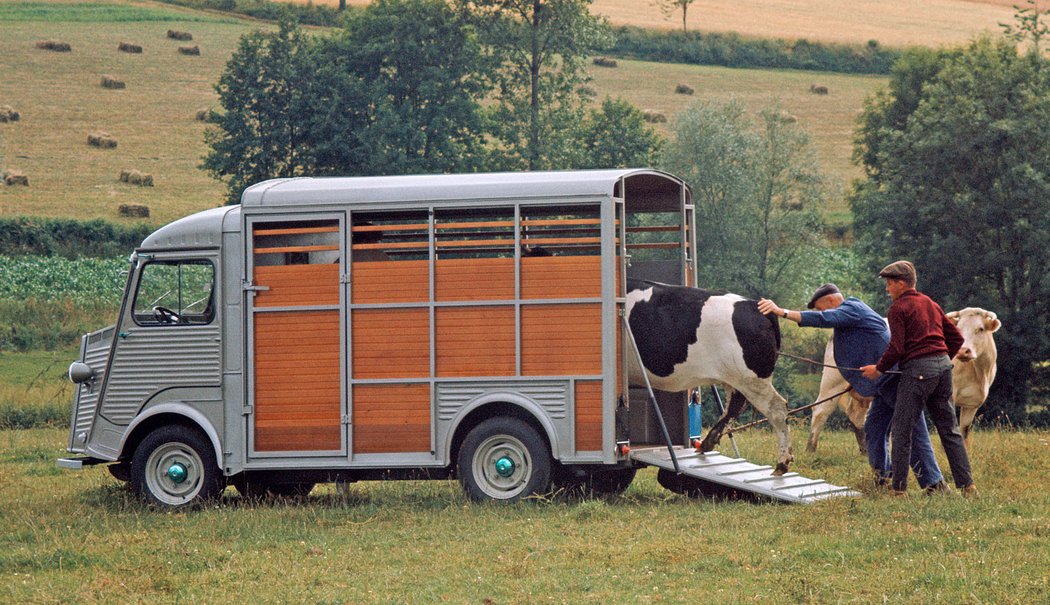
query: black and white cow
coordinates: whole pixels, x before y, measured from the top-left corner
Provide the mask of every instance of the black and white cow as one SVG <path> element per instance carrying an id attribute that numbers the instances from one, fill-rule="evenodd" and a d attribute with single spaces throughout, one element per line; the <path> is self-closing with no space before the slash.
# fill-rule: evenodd
<path id="1" fill-rule="evenodd" d="M 685 391 L 698 386 L 715 384 L 722 385 L 730 395 L 726 414 L 710 429 L 697 451 L 712 451 L 730 421 L 740 414 L 747 401 L 768 419 L 777 436 L 778 460 L 774 474 L 784 474 L 792 460 L 788 430 L 786 401 L 773 387 L 771 378 L 781 345 L 781 337 L 777 318 L 760 314 L 755 301 L 730 293 L 641 281 L 629 280 L 626 304 L 628 321 L 650 381 L 654 388 L 669 391 Z M 645 384 L 633 352 L 629 356 L 629 378 L 632 384 Z"/>

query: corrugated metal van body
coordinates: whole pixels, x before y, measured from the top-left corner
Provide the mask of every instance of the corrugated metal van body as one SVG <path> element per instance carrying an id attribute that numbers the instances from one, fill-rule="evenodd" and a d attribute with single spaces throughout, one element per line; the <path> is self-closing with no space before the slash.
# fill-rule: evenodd
<path id="1" fill-rule="evenodd" d="M 73 414 L 71 425 L 69 452 L 83 453 L 95 418 L 101 387 L 104 381 L 113 339 L 116 332 L 115 325 L 88 334 L 82 337 L 80 361 L 95 369 L 94 379 L 86 383 L 76 386 L 74 393 Z"/>

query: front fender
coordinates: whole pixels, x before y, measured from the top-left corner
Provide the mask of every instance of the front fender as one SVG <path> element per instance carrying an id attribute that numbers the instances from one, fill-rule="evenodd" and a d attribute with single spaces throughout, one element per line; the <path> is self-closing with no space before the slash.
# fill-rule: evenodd
<path id="1" fill-rule="evenodd" d="M 199 427 L 204 432 L 211 443 L 216 457 L 216 464 L 219 469 L 223 469 L 222 450 L 218 433 L 208 418 L 201 412 L 187 404 L 178 402 L 167 402 L 150 407 L 137 415 L 125 431 L 118 450 L 123 453 L 127 444 L 128 439 L 135 433 L 137 428 L 151 419 L 164 414 L 183 417 Z"/>

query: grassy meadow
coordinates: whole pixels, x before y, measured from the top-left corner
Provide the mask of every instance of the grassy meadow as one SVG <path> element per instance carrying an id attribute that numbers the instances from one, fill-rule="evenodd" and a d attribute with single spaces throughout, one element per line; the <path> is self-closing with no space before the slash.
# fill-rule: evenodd
<path id="1" fill-rule="evenodd" d="M 812 41 L 865 44 L 873 38 L 884 46 L 898 47 L 912 45 L 933 46 L 962 43 L 981 31 L 999 32 L 998 22 L 1012 22 L 1013 5 L 1024 4 L 1022 0 L 899 0 L 778 0 L 696 0 L 688 6 L 687 29 L 712 32 L 736 32 L 746 36 L 792 39 L 805 38 Z M 593 0 L 592 12 L 605 17 L 614 25 L 629 25 L 655 29 L 682 29 L 681 10 L 668 14 L 660 10 L 657 0 Z M 295 0 L 300 2 L 337 7 L 340 0 Z M 349 6 L 366 6 L 370 0 L 346 0 Z"/>
<path id="2" fill-rule="evenodd" d="M 957 496 L 925 497 L 913 487 L 909 499 L 895 499 L 868 487 L 865 461 L 856 453 L 852 435 L 830 432 L 816 455 L 799 455 L 797 470 L 858 487 L 865 495 L 802 506 L 690 499 L 663 491 L 648 468 L 621 497 L 575 501 L 556 496 L 509 507 L 469 504 L 454 481 L 352 483 L 344 494 L 322 485 L 303 501 L 245 502 L 230 489 L 219 504 L 197 512 L 163 513 L 146 509 L 101 467 L 71 473 L 54 467 L 68 436 L 63 428 L 0 432 L 0 524 L 0 601 L 14 603 L 238 603 L 677 603 L 701 601 L 783 603 L 1040 603 L 1049 592 L 1050 493 L 1032 485 L 1050 463 L 1050 433 L 977 431 L 974 444 L 975 471 L 984 495 L 974 502 Z M 742 450 L 756 460 L 772 456 L 772 435 L 757 431 L 738 436 Z"/>
<path id="3" fill-rule="evenodd" d="M 8 0 L 0 0 L 0 100 L 21 113 L 21 121 L 0 124 L 0 169 L 19 169 L 30 178 L 30 187 L 0 187 L 0 214 L 123 220 L 116 214 L 119 204 L 134 203 L 150 206 L 150 223 L 161 224 L 222 202 L 223 186 L 197 168 L 207 149 L 202 136 L 207 125 L 195 119 L 197 110 L 218 107 L 214 85 L 241 35 L 263 24 L 192 11 L 157 3 L 118 3 L 92 13 L 64 8 L 83 6 L 46 3 L 26 6 L 50 7 L 43 16 Z M 723 68 L 621 61 L 618 68 L 590 67 L 599 102 L 606 96 L 622 96 L 640 107 L 672 116 L 697 99 L 725 100 L 734 96 L 756 109 L 777 98 L 813 137 L 815 154 L 827 175 L 842 185 L 861 174 L 851 162 L 852 131 L 863 100 L 885 82 L 885 78 L 796 71 L 736 70 Z M 118 181 L 121 170 L 133 169 L 154 175 L 154 187 L 139 187 Z M 104 129 L 119 141 L 115 150 L 87 146 L 89 133 Z M 66 41 L 74 48 L 69 54 L 35 49 L 34 43 L 45 38 Z M 165 38 L 167 29 L 187 30 L 195 37 L 189 44 Z M 104 74 L 126 82 L 126 90 L 105 89 L 99 84 Z M 144 46 L 142 55 L 117 51 L 120 41 Z M 176 47 L 188 44 L 200 46 L 200 57 L 179 55 Z M 687 83 L 698 91 L 693 97 L 673 93 L 677 83 Z M 827 85 L 830 94 L 820 97 L 809 92 L 810 84 Z M 832 212 L 844 210 L 838 197 L 830 200 Z"/>

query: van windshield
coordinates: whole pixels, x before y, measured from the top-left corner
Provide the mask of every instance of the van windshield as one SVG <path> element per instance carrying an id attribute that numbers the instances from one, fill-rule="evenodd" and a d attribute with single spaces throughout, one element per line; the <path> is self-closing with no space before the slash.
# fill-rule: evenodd
<path id="1" fill-rule="evenodd" d="M 133 309 L 135 322 L 143 326 L 172 325 L 201 325 L 210 323 L 214 316 L 214 306 L 212 302 L 214 290 L 214 266 L 207 260 L 189 260 L 185 261 L 156 261 L 148 263 L 141 272 Z"/>

